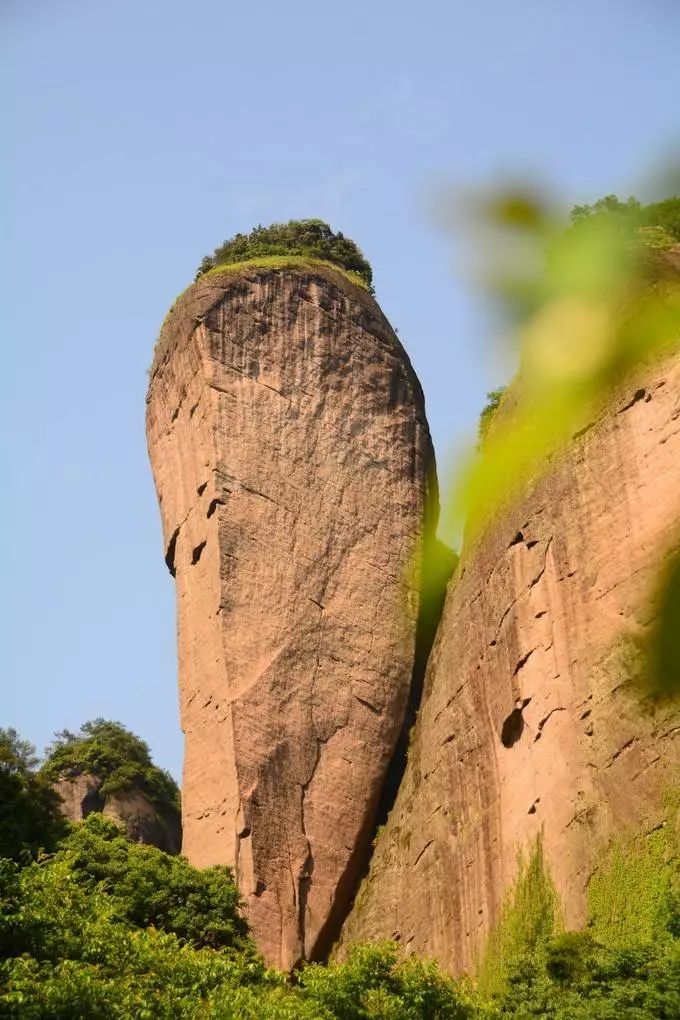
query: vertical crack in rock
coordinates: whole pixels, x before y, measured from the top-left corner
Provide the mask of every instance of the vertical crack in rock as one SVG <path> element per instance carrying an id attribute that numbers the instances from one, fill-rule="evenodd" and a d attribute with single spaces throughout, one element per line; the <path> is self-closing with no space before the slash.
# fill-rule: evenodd
<path id="1" fill-rule="evenodd" d="M 152 366 L 147 404 L 147 436 L 165 534 L 173 536 L 165 556 L 176 577 L 181 715 L 185 735 L 183 853 L 197 866 L 238 863 L 238 879 L 255 939 L 270 965 L 291 968 L 304 955 L 322 958 L 336 937 L 370 853 L 371 833 L 394 796 L 405 764 L 406 736 L 420 701 L 425 664 L 444 593 L 441 583 L 434 599 L 405 582 L 410 570 L 422 574 L 417 550 L 432 541 L 438 511 L 433 456 L 421 388 L 403 348 L 373 298 L 333 269 L 308 267 L 269 270 L 248 267 L 197 281 L 176 303 L 163 326 Z M 317 645 L 311 640 L 310 601 L 320 609 Z M 200 413 L 171 414 L 181 400 Z M 182 555 L 176 549 L 181 525 Z"/>
<path id="2" fill-rule="evenodd" d="M 436 473 L 433 462 L 431 470 L 429 504 L 426 510 L 420 583 L 419 610 L 416 629 L 416 648 L 413 672 L 403 724 L 383 784 L 373 824 L 368 828 L 364 839 L 358 846 L 358 866 L 353 882 L 349 885 L 344 904 L 338 911 L 331 937 L 327 935 L 321 959 L 328 954 L 354 904 L 358 888 L 369 872 L 377 833 L 385 824 L 393 807 L 407 767 L 410 736 L 416 721 L 423 694 L 426 669 L 443 610 L 448 583 L 457 565 L 457 556 L 453 551 L 435 537 L 439 506 Z"/>

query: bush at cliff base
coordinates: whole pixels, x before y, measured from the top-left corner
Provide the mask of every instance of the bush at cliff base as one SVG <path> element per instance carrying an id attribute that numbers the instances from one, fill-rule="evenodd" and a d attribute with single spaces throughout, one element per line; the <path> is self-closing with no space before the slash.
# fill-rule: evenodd
<path id="1" fill-rule="evenodd" d="M 548 934 L 544 925 L 532 925 L 530 940 L 514 942 L 516 952 L 506 969 L 503 991 L 485 1002 L 470 984 L 445 977 L 432 962 L 403 957 L 395 943 L 354 947 L 345 962 L 308 966 L 292 978 L 267 970 L 249 938 L 231 873 L 225 867 L 197 871 L 184 860 L 126 840 L 116 825 L 93 813 L 62 842 L 56 853 L 22 867 L 10 859 L 0 861 L 0 1016 L 23 1018 L 215 1018 L 254 1020 L 450 1020 L 512 1016 L 584 1020 L 588 1017 L 677 1018 L 680 1014 L 680 909 L 665 912 L 662 930 L 613 950 L 599 943 L 588 933 Z"/>

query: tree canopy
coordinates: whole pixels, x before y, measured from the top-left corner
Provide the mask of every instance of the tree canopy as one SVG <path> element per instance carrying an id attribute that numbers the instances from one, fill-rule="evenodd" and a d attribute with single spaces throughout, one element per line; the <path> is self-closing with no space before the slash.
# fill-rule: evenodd
<path id="1" fill-rule="evenodd" d="M 601 198 L 592 204 L 577 205 L 572 208 L 570 218 L 573 224 L 577 225 L 595 217 L 606 217 L 615 222 L 619 221 L 622 228 L 638 234 L 640 238 L 655 247 L 668 247 L 680 242 L 680 197 L 672 197 L 645 205 L 632 196 L 622 201 L 614 193 Z"/>
<path id="2" fill-rule="evenodd" d="M 327 223 L 318 219 L 305 219 L 270 225 L 266 227 L 259 225 L 247 234 L 239 233 L 216 248 L 214 254 L 203 259 L 196 275 L 196 279 L 216 267 L 268 256 L 304 256 L 330 262 L 351 273 L 356 273 L 372 292 L 372 271 L 371 266 L 355 243 L 340 232 L 334 232 Z"/>
<path id="3" fill-rule="evenodd" d="M 179 809 L 179 789 L 170 774 L 154 765 L 148 745 L 120 723 L 99 718 L 83 724 L 77 734 L 66 730 L 57 733 L 54 741 L 48 748 L 40 774 L 52 781 L 64 776 L 91 774 L 102 780 L 101 792 L 103 796 L 132 789 L 139 789 L 159 808 L 176 813 Z"/>
<path id="4" fill-rule="evenodd" d="M 27 741 L 23 740 L 13 728 L 0 729 L 0 857 L 19 859 L 27 855 L 35 855 L 42 850 L 51 850 L 68 829 L 59 809 L 59 800 L 48 779 L 37 771 L 38 760 L 33 746 Z"/>
<path id="5" fill-rule="evenodd" d="M 446 977 L 432 961 L 404 955 L 396 943 L 352 946 L 342 962 L 306 965 L 292 977 L 266 969 L 249 936 L 230 869 L 219 867 L 198 871 L 187 862 L 151 847 L 129 842 L 115 824 L 94 812 L 62 841 L 55 853 L 25 865 L 0 859 L 0 1015 L 25 1020 L 111 1020 L 418 1020 L 500 1020 L 504 1017 L 549 1017 L 555 1020 L 605 1020 L 630 1014 L 640 1020 L 662 1020 L 680 1015 L 680 929 L 676 902 L 642 936 L 632 912 L 626 938 L 602 940 L 607 929 L 596 911 L 586 932 L 563 931 L 553 889 L 539 848 L 521 870 L 502 912 L 500 936 L 491 942 L 491 953 L 501 953 L 491 970 L 483 968 L 479 983 Z M 617 863 L 605 879 L 608 903 L 618 904 L 630 887 L 629 874 L 620 877 Z M 628 851 L 625 858 L 640 871 L 640 860 Z M 651 854 L 645 842 L 639 853 Z"/>

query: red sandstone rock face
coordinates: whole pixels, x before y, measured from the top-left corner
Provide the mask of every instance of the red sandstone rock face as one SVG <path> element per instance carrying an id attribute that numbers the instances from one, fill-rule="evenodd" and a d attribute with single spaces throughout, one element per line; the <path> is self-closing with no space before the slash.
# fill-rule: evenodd
<path id="1" fill-rule="evenodd" d="M 166 815 L 152 804 L 143 793 L 134 789 L 103 795 L 101 791 L 102 781 L 94 775 L 79 774 L 71 777 L 64 776 L 52 785 L 61 799 L 61 811 L 69 821 L 76 823 L 96 811 L 124 826 L 128 836 L 132 841 L 153 845 L 171 854 L 176 854 L 180 851 L 181 835 L 178 817 Z"/>
<path id="2" fill-rule="evenodd" d="M 586 884 L 607 842 L 627 828 L 649 830 L 660 822 L 664 789 L 676 782 L 680 753 L 680 710 L 648 703 L 642 709 L 633 679 L 638 659 L 635 642 L 653 613 L 649 598 L 665 554 L 678 540 L 680 497 L 680 358 L 674 357 L 623 390 L 603 417 L 574 441 L 560 464 L 467 553 L 449 587 L 444 613 L 427 672 L 425 688 L 404 780 L 343 934 L 343 941 L 396 938 L 408 951 L 433 955 L 450 971 L 471 970 L 516 868 L 517 850 L 541 836 L 569 926 L 584 921 Z"/>
<path id="3" fill-rule="evenodd" d="M 152 369 L 147 408 L 148 444 L 161 508 L 167 563 L 176 578 L 181 716 L 186 739 L 183 791 L 184 854 L 196 865 L 231 864 L 235 869 L 256 940 L 270 963 L 286 967 L 319 954 L 334 933 L 365 855 L 381 787 L 403 720 L 413 672 L 418 573 L 407 569 L 419 552 L 425 506 L 432 501 L 433 458 L 421 391 L 405 353 L 373 299 L 338 272 L 313 268 L 210 275 L 188 289 L 164 324 Z"/>

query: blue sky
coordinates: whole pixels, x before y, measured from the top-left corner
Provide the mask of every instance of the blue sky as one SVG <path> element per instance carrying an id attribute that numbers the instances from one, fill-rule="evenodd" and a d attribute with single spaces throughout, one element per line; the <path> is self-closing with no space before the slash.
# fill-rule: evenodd
<path id="1" fill-rule="evenodd" d="M 163 562 L 159 519 L 144 441 L 144 397 L 153 344 L 166 309 L 192 277 L 200 258 L 228 236 L 256 224 L 307 216 L 323 218 L 358 241 L 373 265 L 378 299 L 406 346 L 422 381 L 439 457 L 473 427 L 487 390 L 503 380 L 487 354 L 488 318 L 469 277 L 466 247 L 438 228 L 431 198 L 443 185 L 455 190 L 510 178 L 544 181 L 569 205 L 614 191 L 626 195 L 639 189 L 678 142 L 680 10 L 675 0 L 476 0 L 306 2 L 187 0 L 3 0 L 0 17 L 5 152 L 0 317 L 4 351 L 0 410 L 5 506 L 2 536 L 2 725 L 13 725 L 41 749 L 54 731 L 99 715 L 121 720 L 149 741 L 158 762 L 180 777 L 181 745 L 177 708 L 173 584 Z"/>

